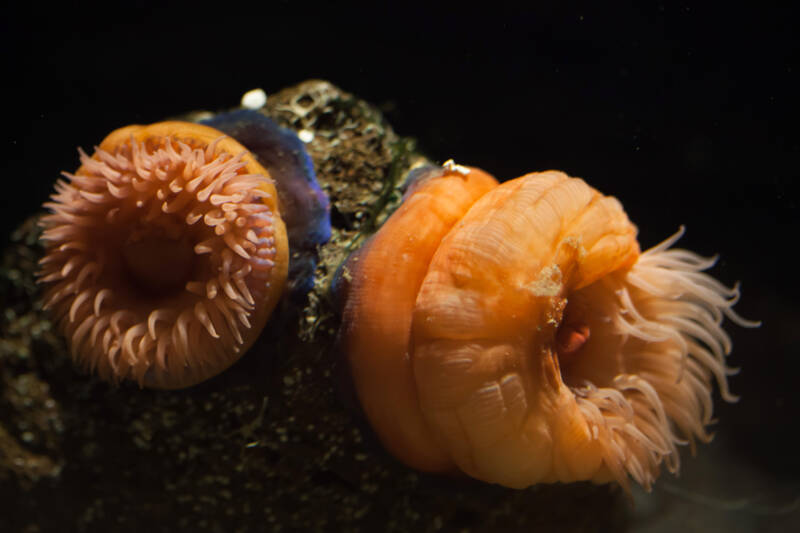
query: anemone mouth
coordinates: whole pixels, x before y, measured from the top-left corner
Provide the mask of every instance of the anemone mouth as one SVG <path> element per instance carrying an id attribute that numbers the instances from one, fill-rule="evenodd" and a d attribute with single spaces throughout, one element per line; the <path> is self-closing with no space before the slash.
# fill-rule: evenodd
<path id="1" fill-rule="evenodd" d="M 659 245 L 643 253 L 629 270 L 615 272 L 570 295 L 562 327 L 569 334 L 579 325 L 591 332 L 576 350 L 567 352 L 561 363 L 561 377 L 574 396 L 594 438 L 602 446 L 603 468 L 594 476 L 597 481 L 614 479 L 627 489 L 629 476 L 649 491 L 662 462 L 671 473 L 678 473 L 680 462 L 677 445 L 690 443 L 693 452 L 696 441 L 707 442 L 712 438 L 706 428 L 712 421 L 712 377 L 716 379 L 722 398 L 733 402 L 737 399 L 729 392 L 727 376 L 732 373 L 725 360 L 731 349 L 731 340 L 721 326 L 724 316 L 742 326 L 751 327 L 758 324 L 742 319 L 731 308 L 739 299 L 738 287 L 727 288 L 702 271 L 712 266 L 716 260 L 703 258 L 689 251 L 669 248 L 684 233 L 682 229 Z"/>
<path id="2" fill-rule="evenodd" d="M 110 148 L 105 141 L 92 157 L 79 150 L 82 167 L 74 174 L 64 173 L 65 180 L 58 181 L 53 201 L 44 205 L 53 213 L 42 218 L 47 253 L 41 262 L 40 281 L 49 284 L 44 296 L 45 304 L 59 321 L 77 362 L 111 382 L 131 378 L 141 385 L 169 388 L 188 386 L 227 368 L 253 342 L 279 295 L 285 276 L 285 231 L 279 217 L 274 191 L 266 171 L 248 161 L 245 149 L 225 138 L 210 128 L 200 127 L 203 134 L 219 135 L 213 142 L 159 135 L 142 135 L 136 129 L 123 141 Z M 237 154 L 227 151 L 230 147 L 242 148 Z"/>

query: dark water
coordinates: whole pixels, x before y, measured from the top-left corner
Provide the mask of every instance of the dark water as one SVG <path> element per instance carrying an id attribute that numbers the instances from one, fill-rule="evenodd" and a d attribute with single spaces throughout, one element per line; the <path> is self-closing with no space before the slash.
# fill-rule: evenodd
<path id="1" fill-rule="evenodd" d="M 392 10 L 345 13 L 336 8 L 293 12 L 282 3 L 262 19 L 234 9 L 209 15 L 196 7 L 184 11 L 137 4 L 111 24 L 98 21 L 95 14 L 40 12 L 34 7 L 16 7 L 2 22 L 2 51 L 7 93 L 4 108 L 2 237 L 46 198 L 60 170 L 73 170 L 77 164 L 76 146 L 91 147 L 113 129 L 131 123 L 147 123 L 187 111 L 236 105 L 243 91 L 260 86 L 269 93 L 307 78 L 324 78 L 380 106 L 399 134 L 414 136 L 433 160 L 451 159 L 484 168 L 505 180 L 536 169 L 557 168 L 584 178 L 601 191 L 618 197 L 640 230 L 640 240 L 647 248 L 686 224 L 685 247 L 722 258 L 712 273 L 728 285 L 741 280 L 743 296 L 737 309 L 743 316 L 764 321 L 760 330 L 730 329 L 735 344 L 730 363 L 743 369 L 730 383 L 742 400 L 727 406 L 717 399 L 718 437 L 685 462 L 680 479 L 664 477 L 652 495 L 637 495 L 631 531 L 787 531 L 800 525 L 800 462 L 794 424 L 800 412 L 797 381 L 800 339 L 796 250 L 800 216 L 797 205 L 799 140 L 797 133 L 798 56 L 792 12 L 764 7 L 719 9 L 700 2 L 673 4 L 650 2 L 615 9 L 585 8 L 485 9 L 476 13 L 397 7 Z"/>

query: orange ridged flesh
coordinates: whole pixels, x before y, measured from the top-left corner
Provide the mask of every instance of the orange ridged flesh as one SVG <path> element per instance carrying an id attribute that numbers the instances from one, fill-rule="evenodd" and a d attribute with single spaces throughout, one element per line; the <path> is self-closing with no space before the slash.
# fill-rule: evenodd
<path id="1" fill-rule="evenodd" d="M 497 185 L 493 177 L 477 169 L 471 169 L 467 175 L 451 171 L 418 183 L 400 207 L 362 249 L 348 262 L 346 276 L 352 279 L 344 312 L 343 348 L 347 355 L 356 391 L 365 414 L 387 449 L 406 464 L 423 471 L 441 471 L 455 467 L 449 454 L 438 446 L 420 410 L 410 358 L 410 337 L 412 314 L 417 293 L 427 271 L 429 262 L 441 240 L 477 199 Z"/>
<path id="2" fill-rule="evenodd" d="M 461 470 L 475 478 L 512 487 L 525 487 L 538 482 L 586 480 L 596 475 L 608 478 L 602 466 L 602 449 L 577 407 L 576 399 L 561 378 L 556 350 L 556 335 L 570 291 L 580 289 L 608 274 L 632 266 L 639 255 L 636 231 L 617 200 L 600 194 L 583 181 L 555 171 L 529 174 L 501 185 L 480 198 L 439 244 L 417 296 L 413 318 L 413 369 L 420 409 L 437 445 L 445 450 Z"/>

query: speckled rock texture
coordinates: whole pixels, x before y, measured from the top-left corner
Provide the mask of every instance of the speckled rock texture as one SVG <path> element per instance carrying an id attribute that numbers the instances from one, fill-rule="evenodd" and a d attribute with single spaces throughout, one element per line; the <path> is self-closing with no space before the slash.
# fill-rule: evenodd
<path id="1" fill-rule="evenodd" d="M 425 475 L 408 469 L 386 454 L 362 418 L 347 379 L 347 370 L 336 350 L 337 314 L 329 289 L 334 272 L 346 256 L 381 224 L 402 198 L 401 185 L 410 168 L 425 162 L 410 139 L 397 137 L 376 108 L 325 81 L 311 80 L 271 95 L 262 111 L 282 125 L 302 133 L 322 187 L 331 198 L 333 237 L 321 250 L 312 292 L 301 305 L 284 301 L 257 343 L 229 371 L 198 386 L 180 391 L 141 390 L 135 385 L 112 386 L 74 369 L 63 342 L 42 308 L 34 274 L 41 253 L 35 216 L 21 224 L 0 262 L 0 532 L 99 531 L 130 532 L 210 531 L 215 532 L 281 531 L 486 531 L 602 531 L 623 529 L 629 505 L 616 487 L 583 484 L 544 486 L 518 491 L 465 479 Z"/>

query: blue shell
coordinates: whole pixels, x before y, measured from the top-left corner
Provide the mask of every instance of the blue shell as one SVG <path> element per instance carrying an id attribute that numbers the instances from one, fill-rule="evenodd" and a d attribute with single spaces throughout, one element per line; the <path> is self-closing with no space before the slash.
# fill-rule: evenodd
<path id="1" fill-rule="evenodd" d="M 317 262 L 317 247 L 329 240 L 331 232 L 329 199 L 318 184 L 311 159 L 305 149 L 304 144 L 293 131 L 281 127 L 258 111 L 243 109 L 219 114 L 201 123 L 212 127 L 234 138 L 254 154 L 257 159 L 269 172 L 275 183 L 281 208 L 281 215 L 286 225 L 290 249 L 289 284 L 291 296 L 301 297 L 313 287 L 313 275 Z"/>
<path id="2" fill-rule="evenodd" d="M 400 186 L 400 190 L 403 191 L 403 201 L 412 194 L 415 189 L 427 181 L 441 176 L 445 174 L 446 170 L 445 168 L 437 165 L 430 164 L 426 164 L 409 171 L 404 181 Z"/>

